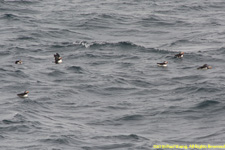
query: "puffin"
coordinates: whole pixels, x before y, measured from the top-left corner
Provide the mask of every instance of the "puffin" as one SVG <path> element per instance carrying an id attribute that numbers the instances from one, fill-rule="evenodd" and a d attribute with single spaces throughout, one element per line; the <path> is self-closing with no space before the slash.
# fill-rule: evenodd
<path id="1" fill-rule="evenodd" d="M 22 64 L 22 61 L 21 60 L 17 60 L 16 62 L 15 60 L 15 64 Z"/>
<path id="2" fill-rule="evenodd" d="M 184 54 L 184 52 L 180 52 L 180 53 L 175 55 L 176 58 L 183 58 Z"/>
<path id="3" fill-rule="evenodd" d="M 161 66 L 166 67 L 168 63 L 169 62 L 165 61 L 161 63 L 157 63 L 158 66 Z"/>
<path id="4" fill-rule="evenodd" d="M 28 97 L 28 95 L 29 91 L 24 91 L 24 93 L 17 94 L 17 96 L 21 97 L 19 98 L 24 98 Z"/>
<path id="5" fill-rule="evenodd" d="M 54 53 L 55 61 L 56 64 L 62 63 L 62 57 L 60 57 L 60 56 L 57 52 L 55 55 Z"/>
<path id="6" fill-rule="evenodd" d="M 202 69 L 207 70 L 208 69 L 212 69 L 212 66 L 210 66 L 206 64 L 204 64 L 204 65 L 197 68 L 198 69 Z"/>

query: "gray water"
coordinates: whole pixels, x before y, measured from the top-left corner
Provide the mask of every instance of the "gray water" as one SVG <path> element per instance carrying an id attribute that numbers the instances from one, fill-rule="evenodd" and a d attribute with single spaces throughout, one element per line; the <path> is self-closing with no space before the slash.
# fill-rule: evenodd
<path id="1" fill-rule="evenodd" d="M 140 0 L 107 0 L 103 1 L 97 0 L 56 0 L 52 1 L 40 0 L 0 0 L 0 81 L 1 85 L 0 112 L 0 150 L 16 150 L 20 149 L 33 150 L 101 150 L 109 149 L 126 150 L 144 150 L 155 149 L 153 145 L 180 145 L 201 144 L 222 145 L 225 140 L 225 116 L 224 90 L 225 22 L 225 0 L 202 0 L 194 1 L 190 0 L 182 1 L 172 0 L 168 1 Z M 55 64 L 53 55 L 58 52 L 63 59 L 63 64 Z M 28 98 L 22 99 L 16 95 L 26 90 L 30 92 Z M 205 63 L 213 67 L 208 70 L 196 70 Z M 173 56 L 181 51 L 185 53 L 183 59 L 177 59 Z M 167 67 L 158 67 L 156 63 L 165 61 L 169 62 Z M 21 59 L 24 64 L 18 65 L 13 62 Z"/>

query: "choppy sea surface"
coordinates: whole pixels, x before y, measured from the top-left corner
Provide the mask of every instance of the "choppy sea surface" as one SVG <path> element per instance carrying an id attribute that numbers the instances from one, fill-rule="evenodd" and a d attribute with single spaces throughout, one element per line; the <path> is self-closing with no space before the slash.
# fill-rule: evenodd
<path id="1" fill-rule="evenodd" d="M 166 148 L 154 148 L 154 145 L 183 145 L 200 144 L 223 145 L 225 141 L 225 66 L 225 16 L 225 0 L 188 0 L 182 1 L 172 0 L 64 0 L 0 0 L 0 89 L 1 93 L 0 102 L 0 150 L 122 150 L 149 150 Z M 62 56 L 63 63 L 55 65 L 53 54 L 58 53 Z M 16 95 L 26 90 L 30 92 L 28 98 L 22 99 Z M 196 70 L 205 63 L 211 65 L 213 69 L 205 70 Z M 173 56 L 183 50 L 185 58 L 177 59 Z M 158 67 L 156 63 L 165 61 L 169 62 L 167 67 Z M 22 60 L 23 64 L 19 65 L 14 63 L 17 60 Z"/>

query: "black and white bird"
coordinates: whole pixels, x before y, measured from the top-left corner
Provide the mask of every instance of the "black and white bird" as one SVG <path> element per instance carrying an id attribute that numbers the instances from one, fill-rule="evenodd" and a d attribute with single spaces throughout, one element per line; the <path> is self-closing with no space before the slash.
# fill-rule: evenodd
<path id="1" fill-rule="evenodd" d="M 28 95 L 29 91 L 24 91 L 24 93 L 17 94 L 17 96 L 21 97 L 19 98 L 24 98 L 28 97 Z"/>
<path id="2" fill-rule="evenodd" d="M 166 67 L 168 63 L 169 62 L 165 61 L 161 63 L 157 63 L 158 66 L 161 66 Z"/>
<path id="3" fill-rule="evenodd" d="M 175 55 L 176 58 L 183 58 L 184 56 L 184 52 L 180 52 L 180 53 Z"/>
<path id="4" fill-rule="evenodd" d="M 22 64 L 22 61 L 21 60 L 17 60 L 16 62 L 15 60 L 15 64 Z"/>
<path id="5" fill-rule="evenodd" d="M 60 57 L 60 56 L 57 52 L 55 55 L 54 53 L 55 61 L 56 64 L 62 63 L 62 57 Z"/>
<path id="6" fill-rule="evenodd" d="M 212 66 L 210 66 L 206 64 L 204 64 L 204 65 L 197 68 L 198 69 L 202 69 L 207 70 L 208 69 L 212 69 Z"/>

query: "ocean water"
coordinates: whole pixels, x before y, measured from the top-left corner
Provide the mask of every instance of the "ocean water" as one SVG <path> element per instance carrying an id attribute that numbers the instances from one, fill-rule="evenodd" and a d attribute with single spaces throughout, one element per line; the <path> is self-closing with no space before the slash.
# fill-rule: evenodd
<path id="1" fill-rule="evenodd" d="M 138 150 L 167 149 L 165 148 L 154 148 L 154 145 L 190 145 L 194 144 L 203 145 L 223 145 L 225 140 L 225 93 L 225 66 L 225 17 L 224 0 L 188 0 L 184 1 L 172 0 L 157 1 L 153 0 L 63 0 L 48 1 L 44 0 L 0 0 L 0 81 L 1 85 L 0 112 L 0 150 L 128 150 Z M 62 57 L 63 63 L 55 65 L 53 55 L 58 52 Z M 20 98 L 16 95 L 26 90 L 30 92 L 28 98 Z M 196 70 L 205 63 L 211 65 L 213 69 L 205 70 Z M 169 61 L 168 67 L 158 67 L 157 62 Z M 180 59 L 174 58 L 174 54 L 184 51 L 184 58 Z M 24 64 L 18 65 L 13 62 L 21 59 Z"/>

